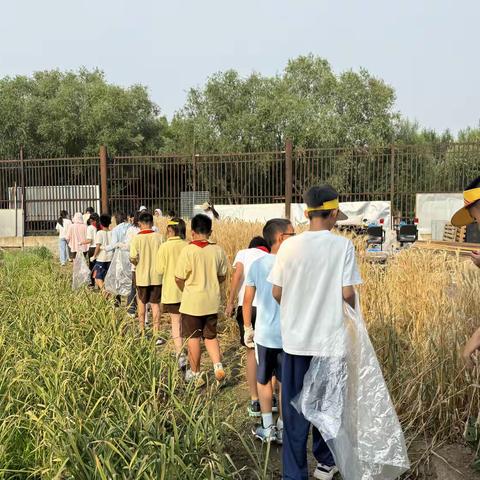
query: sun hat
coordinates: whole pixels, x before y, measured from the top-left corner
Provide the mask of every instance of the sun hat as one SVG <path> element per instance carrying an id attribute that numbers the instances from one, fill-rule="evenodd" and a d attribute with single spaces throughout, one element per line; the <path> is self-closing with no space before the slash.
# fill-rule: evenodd
<path id="1" fill-rule="evenodd" d="M 142 207 L 141 205 L 138 211 L 141 212 L 147 210 L 147 209 L 146 207 L 142 205 Z"/>
<path id="2" fill-rule="evenodd" d="M 319 211 L 338 210 L 337 221 L 347 220 L 348 216 L 340 210 L 339 195 L 337 191 L 330 185 L 323 185 L 321 186 L 314 186 L 309 189 L 305 196 L 305 200 L 307 204 L 306 213 Z"/>
<path id="3" fill-rule="evenodd" d="M 211 204 L 208 202 L 204 202 L 201 206 L 202 210 L 206 210 L 210 208 L 211 208 Z"/>
<path id="4" fill-rule="evenodd" d="M 459 227 L 469 225 L 475 222 L 469 211 L 469 207 L 473 205 L 476 202 L 480 200 L 480 186 L 475 186 L 475 188 L 469 188 L 463 192 L 464 203 L 464 207 L 458 210 L 452 217 L 451 222 L 453 226 Z M 477 185 L 479 179 L 478 179 L 472 183 Z"/>

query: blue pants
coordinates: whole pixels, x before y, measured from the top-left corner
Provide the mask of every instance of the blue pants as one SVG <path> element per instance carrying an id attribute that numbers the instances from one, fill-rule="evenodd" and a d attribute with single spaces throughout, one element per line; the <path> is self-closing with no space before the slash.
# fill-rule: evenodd
<path id="1" fill-rule="evenodd" d="M 291 401 L 299 394 L 303 386 L 304 377 L 309 368 L 312 356 L 305 356 L 291 355 L 284 352 L 282 366 L 282 408 L 284 429 L 283 434 L 283 480 L 305 480 L 309 479 L 307 456 L 307 442 L 311 424 L 291 405 Z M 333 456 L 318 430 L 312 426 L 313 452 L 317 462 L 331 467 L 335 464 Z"/>
<path id="2" fill-rule="evenodd" d="M 69 257 L 68 243 L 66 239 L 60 237 L 59 242 L 59 252 L 60 262 L 63 266 L 66 263 Z"/>

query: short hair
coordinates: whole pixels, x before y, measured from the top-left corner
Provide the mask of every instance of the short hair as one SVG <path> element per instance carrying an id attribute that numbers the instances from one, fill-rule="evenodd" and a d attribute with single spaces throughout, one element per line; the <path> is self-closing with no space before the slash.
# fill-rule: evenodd
<path id="1" fill-rule="evenodd" d="M 87 222 L 89 226 L 90 225 L 94 220 L 97 224 L 98 225 L 100 221 L 100 217 L 97 213 L 93 212 L 94 213 L 91 213 L 89 218 Z"/>
<path id="2" fill-rule="evenodd" d="M 268 221 L 265 225 L 263 229 L 263 236 L 267 244 L 268 248 L 272 249 L 271 248 L 275 243 L 275 238 L 278 233 L 284 233 L 288 228 L 291 224 L 290 220 L 281 218 L 275 218 Z"/>
<path id="3" fill-rule="evenodd" d="M 153 215 L 149 212 L 145 210 L 144 210 L 140 212 L 138 216 L 138 222 L 140 223 L 149 224 L 153 224 Z"/>
<path id="4" fill-rule="evenodd" d="M 308 208 L 314 208 L 322 206 L 325 202 L 337 199 L 339 196 L 338 192 L 329 184 L 324 185 L 311 187 L 304 195 L 304 200 Z M 326 218 L 330 215 L 333 210 L 317 210 L 319 211 L 307 212 L 310 219 L 315 217 Z"/>
<path id="5" fill-rule="evenodd" d="M 256 236 L 251 239 L 251 240 L 248 247 L 249 249 L 252 248 L 262 247 L 269 248 L 269 246 L 265 239 L 261 236 Z"/>
<path id="6" fill-rule="evenodd" d="M 111 222 L 111 216 L 108 214 L 103 214 L 101 215 L 100 216 L 100 223 L 102 227 L 107 228 L 110 226 Z"/>
<path id="7" fill-rule="evenodd" d="M 68 218 L 68 212 L 66 210 L 62 210 L 60 213 L 60 217 L 64 218 Z"/>
<path id="8" fill-rule="evenodd" d="M 135 217 L 138 212 L 136 211 L 131 211 L 128 216 L 131 218 L 135 218 Z"/>
<path id="9" fill-rule="evenodd" d="M 168 211 L 168 216 L 174 218 L 172 217 L 176 217 L 176 213 L 174 209 L 173 211 L 172 209 Z"/>
<path id="10" fill-rule="evenodd" d="M 127 217 L 125 213 L 123 212 L 115 212 L 114 215 L 116 222 L 117 226 L 118 225 L 126 221 L 127 219 Z"/>
<path id="11" fill-rule="evenodd" d="M 171 222 L 175 222 L 178 224 L 174 225 L 168 224 L 167 227 L 173 231 L 175 235 L 183 239 L 187 238 L 186 237 L 186 225 L 184 220 L 180 218 L 176 217 L 175 217 L 170 220 Z"/>
<path id="12" fill-rule="evenodd" d="M 86 208 L 86 213 L 90 213 L 91 214 L 95 212 L 93 211 L 95 211 L 93 207 L 90 206 Z"/>
<path id="13" fill-rule="evenodd" d="M 191 223 L 191 229 L 196 233 L 206 235 L 212 232 L 212 222 L 211 218 L 206 215 L 202 214 L 197 214 L 192 218 Z"/>

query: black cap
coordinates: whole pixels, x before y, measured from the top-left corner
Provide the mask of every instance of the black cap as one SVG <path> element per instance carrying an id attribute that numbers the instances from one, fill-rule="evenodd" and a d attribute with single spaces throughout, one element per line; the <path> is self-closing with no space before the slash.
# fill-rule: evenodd
<path id="1" fill-rule="evenodd" d="M 339 198 L 339 193 L 330 185 L 326 184 L 324 185 L 311 187 L 305 194 L 304 197 L 305 202 L 308 208 L 315 208 L 322 207 L 324 203 L 330 201 L 335 200 Z M 349 218 L 344 213 L 339 210 L 337 220 L 346 220 Z"/>

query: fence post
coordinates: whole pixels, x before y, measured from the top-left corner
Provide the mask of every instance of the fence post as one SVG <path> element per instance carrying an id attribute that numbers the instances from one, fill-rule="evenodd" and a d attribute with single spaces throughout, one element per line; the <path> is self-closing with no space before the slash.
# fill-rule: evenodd
<path id="1" fill-rule="evenodd" d="M 26 201 L 25 194 L 26 196 L 25 179 L 24 151 L 23 146 L 20 147 L 19 155 L 21 172 L 21 203 L 23 223 L 22 228 L 22 250 L 24 249 L 25 243 L 26 223 L 27 216 L 26 211 Z"/>
<path id="2" fill-rule="evenodd" d="M 392 143 L 390 153 L 390 190 L 391 212 L 391 227 L 393 231 L 394 225 L 394 210 L 395 188 L 395 151 L 395 147 Z"/>
<path id="3" fill-rule="evenodd" d="M 101 145 L 99 153 L 100 163 L 100 173 L 101 205 L 101 209 L 102 213 L 108 213 L 108 164 L 107 149 L 105 145 Z"/>
<path id="4" fill-rule="evenodd" d="M 287 138 L 285 149 L 285 217 L 290 219 L 291 215 L 291 210 L 293 187 L 292 157 L 293 151 L 293 145 L 291 140 Z"/>

